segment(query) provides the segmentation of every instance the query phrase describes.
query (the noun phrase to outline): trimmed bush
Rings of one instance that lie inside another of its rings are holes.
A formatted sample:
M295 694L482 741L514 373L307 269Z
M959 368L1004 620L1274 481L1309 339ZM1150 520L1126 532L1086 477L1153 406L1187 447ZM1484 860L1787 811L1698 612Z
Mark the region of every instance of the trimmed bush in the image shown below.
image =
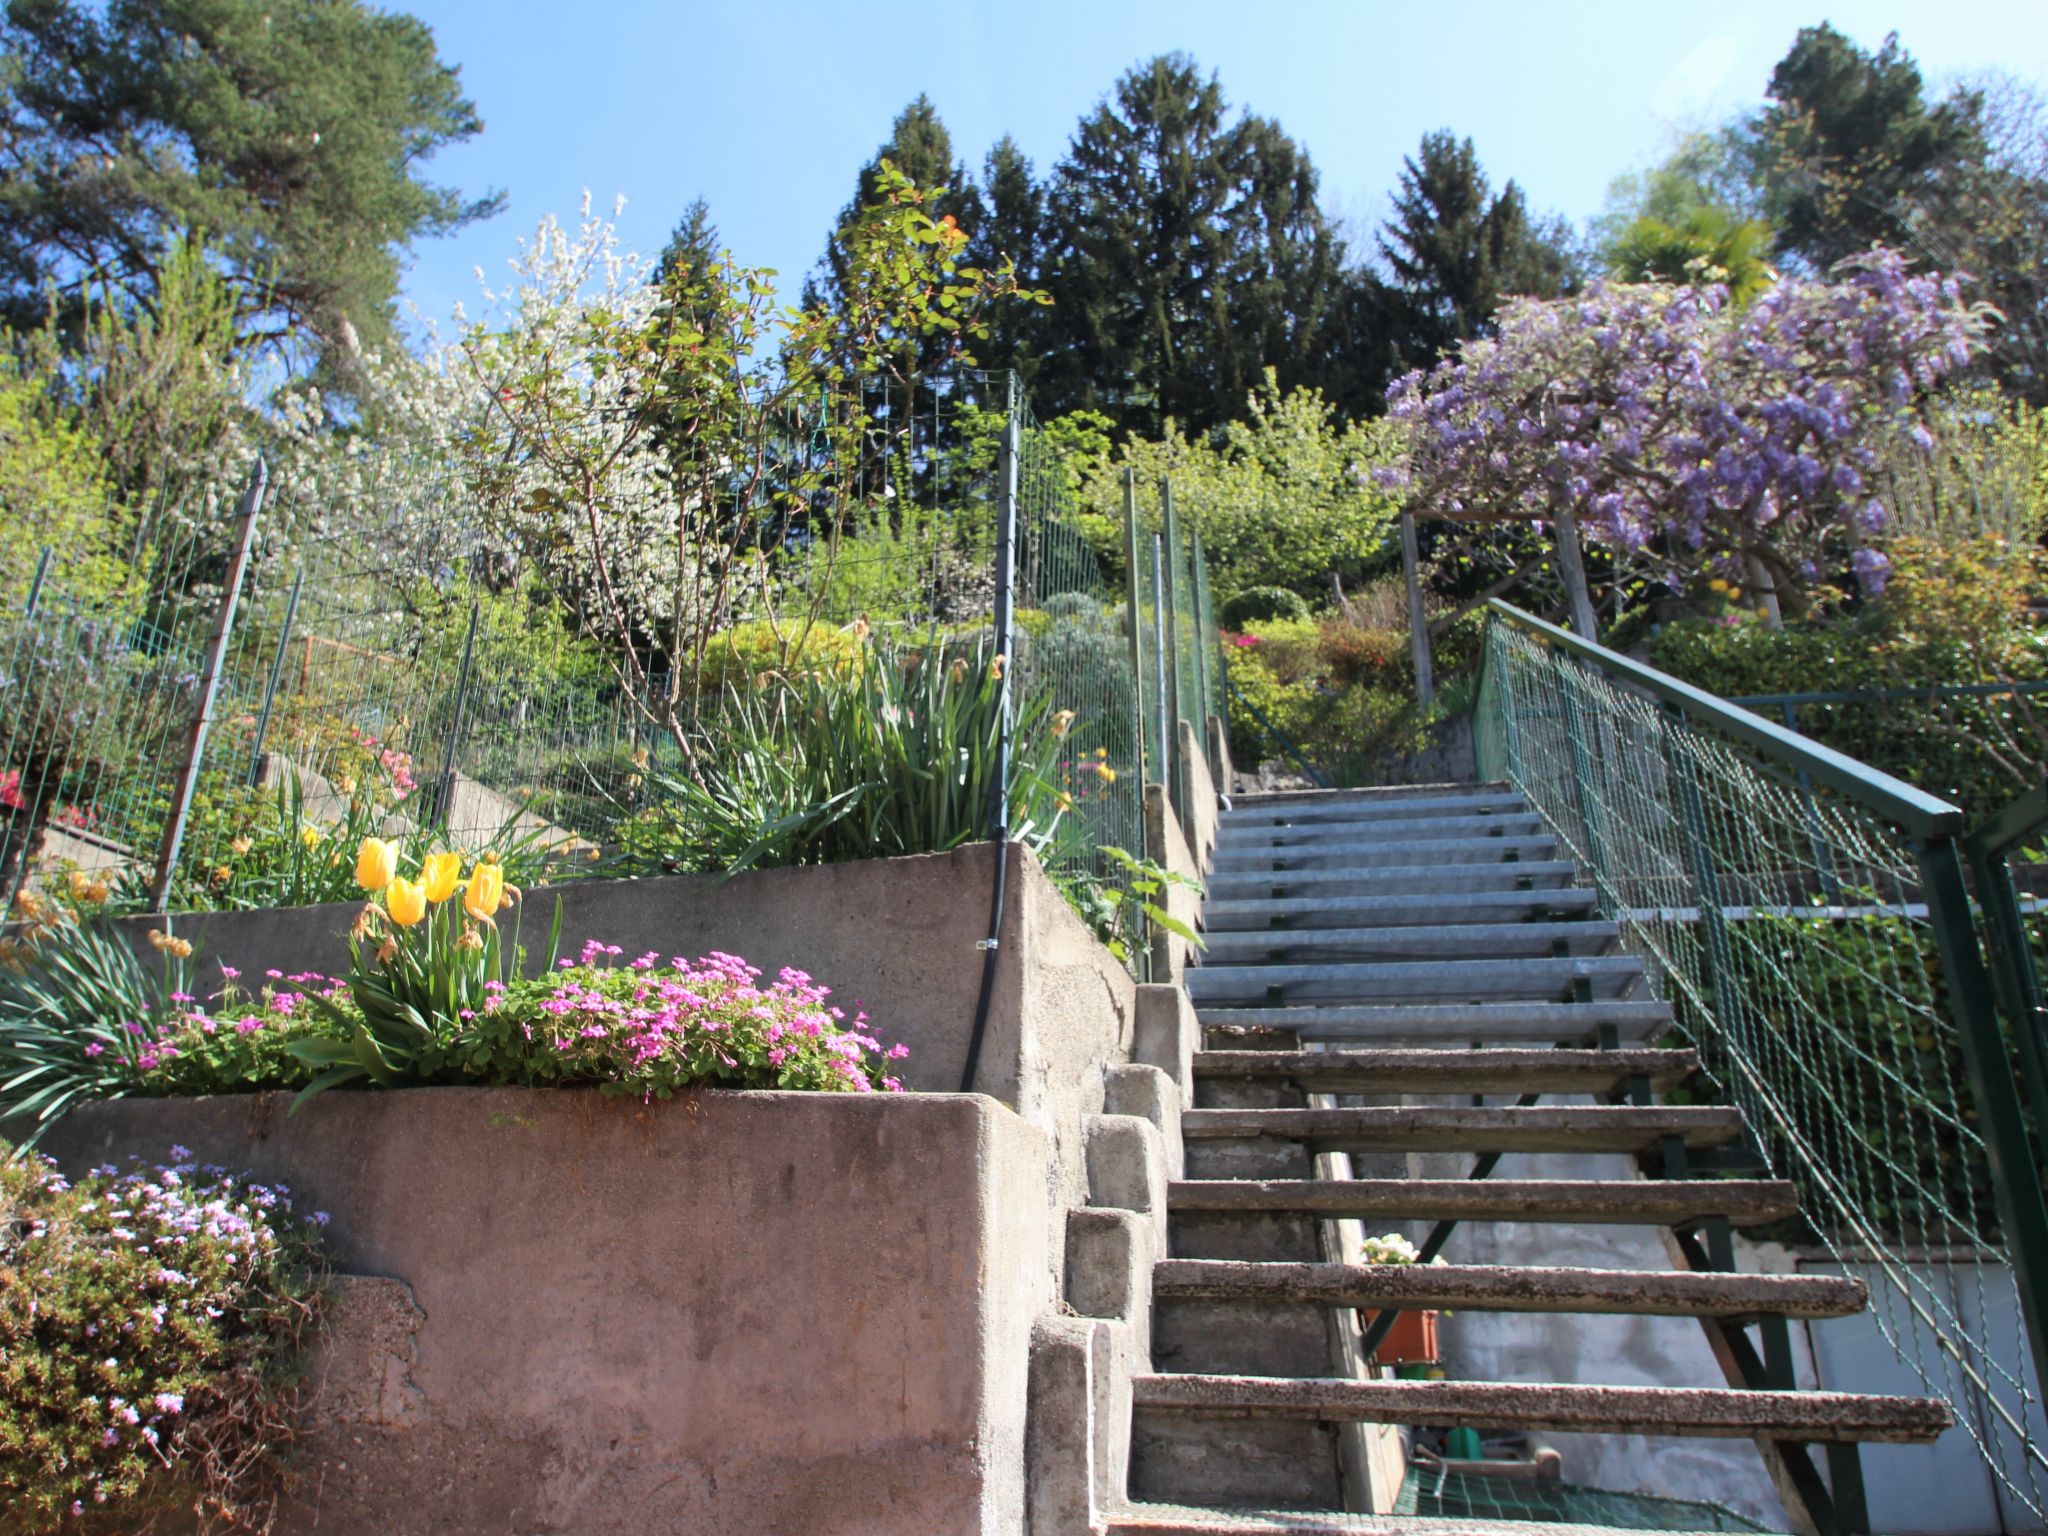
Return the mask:
M1218 613L1219 624L1225 629L1240 630L1255 622L1278 620L1307 620L1310 615L1309 605L1298 593L1286 588L1274 586L1258 586L1241 590L1223 603Z

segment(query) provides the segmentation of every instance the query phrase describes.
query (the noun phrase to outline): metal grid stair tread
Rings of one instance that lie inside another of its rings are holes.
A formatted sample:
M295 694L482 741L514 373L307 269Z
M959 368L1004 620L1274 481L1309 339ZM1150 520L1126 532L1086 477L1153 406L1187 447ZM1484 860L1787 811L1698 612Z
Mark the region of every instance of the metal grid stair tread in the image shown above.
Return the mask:
M1447 1038L1468 1045L1478 1041L1547 1043L1588 1039L1602 1025L1614 1024L1626 1039L1638 1040L1667 1031L1674 1017L1668 1003L1652 1000L1581 1002L1493 1002L1255 1005L1197 1004L1197 1019L1206 1027L1254 1032L1286 1032L1307 1040Z
M1527 920L1564 920L1567 912L1589 913L1597 910L1597 892L1589 888L1562 887L1553 889L1448 891L1426 895L1404 892L1377 896L1220 899L1206 902L1201 913L1207 934L1252 931L1287 932L1286 927L1273 927L1273 919L1313 915L1324 929L1346 926L1365 928ZM1349 924L1334 921L1343 918L1360 919Z
M1225 890L1241 890L1272 898L1296 888L1313 894L1338 895L1353 887L1363 894L1391 889L1420 896L1440 894L1451 889L1498 889L1503 878L1529 882L1546 881L1560 888L1572 885L1578 876L1576 866L1567 860L1371 866L1348 869L1300 869L1276 871L1224 868L1213 869L1205 881L1211 899L1232 899L1222 894Z
M1348 953L1399 951L1415 961L1464 957L1496 959L1513 956L1552 958L1552 948L1559 943L1585 947L1590 953L1610 948L1620 940L1620 926L1607 920L1571 919L1500 923L1419 924L1352 928L1272 928L1205 932L1204 965L1276 963L1262 957L1289 951L1333 950Z
M1238 825L1225 821L1219 823L1217 847L1235 850L1283 846L1315 846L1326 843L1373 843L1386 838L1360 834L1385 828L1388 837L1417 838L1449 832L1478 836L1531 835L1544 829L1543 817L1529 809L1501 809L1424 815L1365 822L1320 821Z
M1193 1109L1182 1113L1182 1134L1188 1140L1265 1137L1301 1141L1322 1150L1399 1148L1472 1152L1511 1151L1650 1151L1666 1136L1680 1136L1688 1147L1711 1147L1733 1142L1742 1132L1740 1112L1727 1106L1650 1107L1594 1105L1479 1108L1399 1107L1304 1109Z
M1349 1216L1399 1220L1475 1220L1688 1226L1710 1215L1725 1216L1740 1227L1788 1218L1798 1210L1797 1190L1790 1182L1767 1180L1280 1180L1188 1179L1168 1183L1168 1210L1209 1214L1285 1212L1333 1218Z
M1154 1297L1249 1302L1293 1301L1338 1307L1745 1318L1766 1315L1812 1320L1850 1316L1865 1309L1869 1295L1862 1281L1842 1276L1623 1270L1549 1266L1360 1264L1167 1259L1154 1264Z
M1191 968L1185 975L1186 990L1196 1005L1250 999L1350 1002L1394 1001L1565 1000L1577 983L1586 982L1612 998L1631 989L1644 975L1640 959L1626 955L1258 964L1228 962Z
M1324 1051L1206 1050L1195 1052L1192 1069L1197 1079L1261 1079L1293 1082L1329 1092L1422 1093L1597 1093L1619 1089L1630 1077L1644 1076L1654 1091L1670 1089L1694 1074L1700 1065L1695 1051L1646 1049L1593 1050L1509 1047L1488 1049L1361 1049Z
M1133 1378L1133 1404L1139 1412L1179 1412L1214 1418L1261 1418L1507 1429L1540 1428L1569 1432L1744 1438L1760 1436L1805 1443L1856 1442L1930 1444L1955 1423L1951 1410L1939 1400L1849 1393L1652 1387L1201 1375L1142 1374Z
M1225 796L1225 818L1275 812L1286 814L1329 808L1360 808L1367 811L1431 801L1465 801L1491 798L1521 800L1520 794L1504 781L1481 783L1454 782L1363 788L1251 791Z
M1372 868L1405 862L1501 863L1538 860L1553 854L1559 845L1553 835L1540 835L1451 838L1389 839L1350 843L1322 842L1275 850L1215 850L1212 866L1214 873L1256 872L1267 866L1291 866L1295 868Z

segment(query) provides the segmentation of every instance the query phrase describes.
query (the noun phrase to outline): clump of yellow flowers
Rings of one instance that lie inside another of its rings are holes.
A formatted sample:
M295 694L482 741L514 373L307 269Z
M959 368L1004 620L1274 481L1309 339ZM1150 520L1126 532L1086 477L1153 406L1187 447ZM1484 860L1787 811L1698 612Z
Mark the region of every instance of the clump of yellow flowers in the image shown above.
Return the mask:
M381 907L373 901L363 912L366 922L384 918L401 928L414 927L460 892L462 911L479 922L493 923L498 912L516 902L518 889L507 885L495 854L486 854L465 873L461 853L441 849L423 856L416 876L401 874L401 848L397 839L365 838L358 852L355 871L357 882L367 893L384 897ZM358 933L368 931L362 922L358 923Z

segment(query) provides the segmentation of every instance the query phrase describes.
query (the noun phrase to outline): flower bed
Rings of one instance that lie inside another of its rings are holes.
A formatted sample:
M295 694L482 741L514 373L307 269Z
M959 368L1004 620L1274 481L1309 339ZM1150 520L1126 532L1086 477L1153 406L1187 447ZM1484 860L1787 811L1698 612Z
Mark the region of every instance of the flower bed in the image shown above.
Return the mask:
M888 1065L909 1053L901 1044L884 1049L858 1010L851 1018L804 972L786 968L764 987L761 970L737 956L715 952L700 959L660 958L652 951L622 963L620 948L593 940L547 975L531 979L485 980L481 1008L461 1008L417 1055L419 1081L470 1081L523 1086L594 1084L607 1093L667 1099L680 1087L703 1086L861 1092L902 1090ZM253 991L243 989L239 972L224 966L224 986L207 1001L178 993L182 1007L163 1028L136 1039L136 1091L160 1096L310 1085L317 1080L329 1046L349 1046L361 1017L347 980L308 973L269 976Z
M851 1018L808 973L789 967L763 986L761 968L717 950L696 960L649 951L625 961L621 946L591 938L577 956L558 959L559 905L540 974L529 977L518 929L503 935L498 920L520 897L489 856L468 867L454 851L428 852L409 875L397 844L371 836L357 852L356 878L372 898L352 924L346 976L272 970L252 986L221 960L218 988L201 997L191 941L150 929L156 964L144 964L105 926L58 919L23 938L0 982L0 1118L33 1116L42 1128L79 1099L297 1088L303 1098L334 1087L480 1083L535 1087L592 1083L608 1093L664 1099L689 1086L852 1092L902 1091L894 1065L909 1053L900 1043L885 1050L857 1005Z
M179 1147L168 1166L98 1167L73 1186L40 1159L0 1160L0 1532L145 1528L154 1516L181 1509L243 1529L266 1530L281 1482L282 1454L292 1442L297 1393L293 1370L318 1315L319 1291L313 1234L324 1218L294 1219L288 1193L195 1165Z

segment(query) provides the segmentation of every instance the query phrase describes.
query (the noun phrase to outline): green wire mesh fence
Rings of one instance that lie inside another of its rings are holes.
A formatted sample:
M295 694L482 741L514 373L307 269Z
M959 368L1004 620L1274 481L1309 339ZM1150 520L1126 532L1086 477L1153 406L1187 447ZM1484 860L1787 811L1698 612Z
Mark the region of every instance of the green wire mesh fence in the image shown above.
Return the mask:
M701 867L648 849L667 791L698 755L719 753L763 687L875 667L1010 654L1010 730L1054 733L1047 757L1062 810L1040 852L1056 880L1122 886L1128 875L1101 848L1146 852L1145 783L1173 781L1156 677L1186 678L1188 719L1213 713L1214 640L1204 574L1170 521L1125 529L1124 542L1163 548L1126 574L1090 541L1068 469L1038 429L1008 373L921 379L913 396L869 400L865 444L831 472L851 481L839 520L778 526L753 586L697 652L648 658L630 682L589 642L506 619L502 557L473 508L433 509L446 559L432 604L368 579L359 539L255 517L248 574L232 594L222 588L235 528L217 495L209 517L170 520L145 538L147 579L117 595L81 589L47 559L0 618L0 904L73 877L113 887L117 905L140 906L165 881L170 909L292 904L348 894L339 845L367 831L433 836L471 852L517 853L527 878ZM210 639L231 595L208 728L192 754ZM1014 538L1013 633L997 634L998 552ZM998 481L999 443L1015 427L1016 495ZM796 466L830 450L796 431L782 452Z
M1122 886L1125 877L1101 850L1109 846L1142 857L1145 841L1138 657L1132 647L1128 592L1110 582L1102 559L1081 530L1080 509L1066 465L1048 445L1020 399L1016 516L1015 690L1020 700L1039 700L1057 741L1051 764L1063 811L1057 835L1040 853L1054 879Z
M2037 1307L2043 1279L2039 1169L2029 1148L2006 1048L1990 1015L1956 855L1954 809L1762 722L1497 604L1491 627L1476 724L1481 777L1508 781L1528 796L1584 871L1722 1092L1741 1108L1768 1167L1801 1187L1804 1229L1777 1234L1868 1280L1875 1324L1926 1393L1946 1399L2007 1495L2039 1519L2048 1508L2048 1449L2042 1438Z

